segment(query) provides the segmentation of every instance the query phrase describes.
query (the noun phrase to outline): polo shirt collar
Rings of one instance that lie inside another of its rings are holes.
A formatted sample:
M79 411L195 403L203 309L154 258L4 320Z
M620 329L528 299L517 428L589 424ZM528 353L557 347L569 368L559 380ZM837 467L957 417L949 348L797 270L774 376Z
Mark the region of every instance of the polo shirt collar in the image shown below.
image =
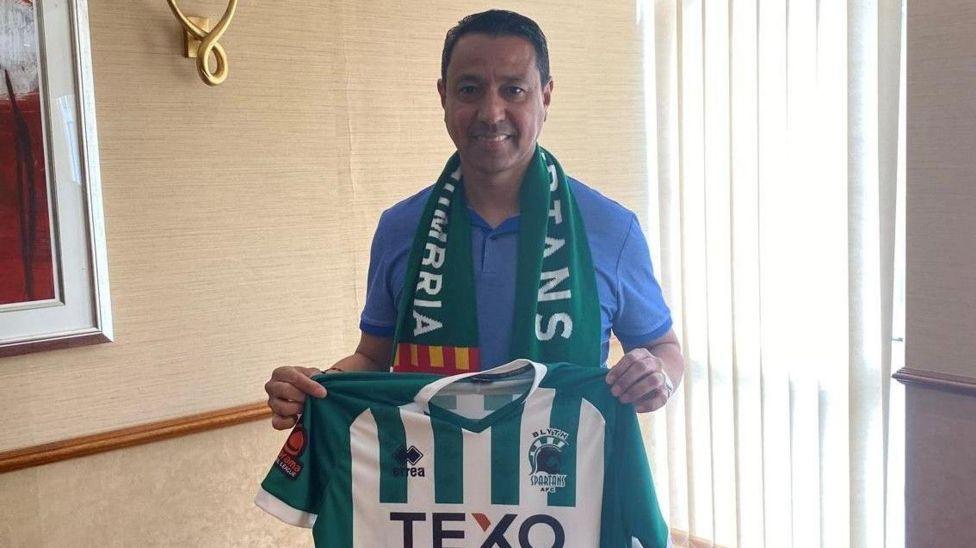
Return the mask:
M497 235L512 232L517 232L519 227L519 222L520 216L516 215L509 218L502 222L498 227L492 228L489 223L482 218L473 208L468 207L469 216L471 225L481 228L484 231Z

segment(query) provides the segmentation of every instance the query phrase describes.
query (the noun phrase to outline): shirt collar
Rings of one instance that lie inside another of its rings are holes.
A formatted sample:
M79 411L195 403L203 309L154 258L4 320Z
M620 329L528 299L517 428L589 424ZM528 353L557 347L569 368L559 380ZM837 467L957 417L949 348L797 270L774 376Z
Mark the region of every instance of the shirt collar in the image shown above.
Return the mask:
M518 231L520 216L516 215L505 220L498 226L493 228L472 208L468 207L470 222L471 226L476 226L487 232L497 234L501 234Z

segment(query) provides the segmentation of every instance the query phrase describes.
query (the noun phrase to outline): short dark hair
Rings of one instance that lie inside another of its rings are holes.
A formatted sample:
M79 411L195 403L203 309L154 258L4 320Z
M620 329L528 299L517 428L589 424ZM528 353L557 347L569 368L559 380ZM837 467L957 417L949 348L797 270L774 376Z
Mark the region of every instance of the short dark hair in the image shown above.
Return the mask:
M523 38L530 42L534 47L536 55L536 65L539 71L542 85L546 85L550 80L548 46L545 36L536 22L529 18L515 12L504 10L490 10L484 12L468 15L447 32L442 53L441 70L441 77L446 84L446 74L453 50L458 40L464 35L475 33L486 34L493 37L504 36L513 36Z

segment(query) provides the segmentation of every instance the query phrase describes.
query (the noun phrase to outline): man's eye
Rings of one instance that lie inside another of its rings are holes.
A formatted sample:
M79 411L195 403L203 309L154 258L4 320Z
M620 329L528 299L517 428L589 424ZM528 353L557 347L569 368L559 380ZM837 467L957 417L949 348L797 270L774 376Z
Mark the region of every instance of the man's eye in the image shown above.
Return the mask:
M462 86L458 89L458 93L463 96L472 95L477 91L476 86L470 85L465 85L467 86Z
M525 94L526 92L524 89L517 86L510 86L508 89L508 93L513 96L520 96Z

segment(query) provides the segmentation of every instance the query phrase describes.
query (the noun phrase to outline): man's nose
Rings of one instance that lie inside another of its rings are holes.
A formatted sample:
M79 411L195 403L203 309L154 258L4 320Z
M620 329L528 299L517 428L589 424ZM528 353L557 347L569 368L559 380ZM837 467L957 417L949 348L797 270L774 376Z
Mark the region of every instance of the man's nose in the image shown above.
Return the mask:
M493 91L485 94L482 98L479 108L479 121L489 124L495 124L505 119L505 102L499 93Z

